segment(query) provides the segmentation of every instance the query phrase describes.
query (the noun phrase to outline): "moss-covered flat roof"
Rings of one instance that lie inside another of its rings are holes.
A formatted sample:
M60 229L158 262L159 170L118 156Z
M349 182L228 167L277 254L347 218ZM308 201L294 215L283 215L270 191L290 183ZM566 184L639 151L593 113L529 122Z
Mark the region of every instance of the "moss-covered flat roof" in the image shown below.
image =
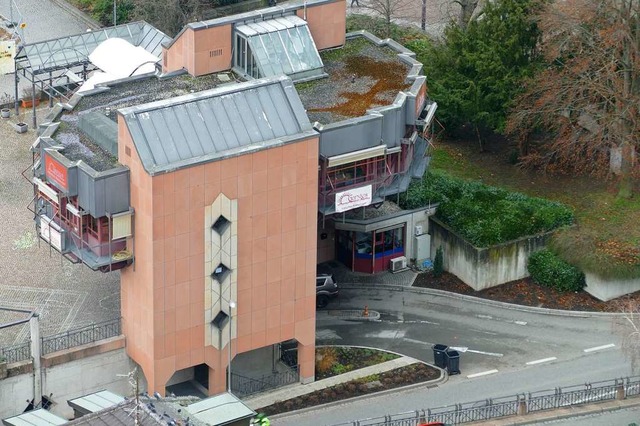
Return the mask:
M326 124L364 115L367 110L373 107L389 105L393 102L399 92L410 88L411 84L405 81L411 66L401 61L396 50L386 46L378 46L363 36L347 40L343 48L328 50L321 52L324 68L329 77L297 84L296 88L306 109L311 122L315 121Z

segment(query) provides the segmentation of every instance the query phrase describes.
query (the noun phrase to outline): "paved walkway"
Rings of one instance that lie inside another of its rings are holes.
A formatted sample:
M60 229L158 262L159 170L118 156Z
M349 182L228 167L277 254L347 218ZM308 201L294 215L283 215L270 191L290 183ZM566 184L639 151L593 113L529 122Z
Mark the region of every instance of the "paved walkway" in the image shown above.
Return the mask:
M268 406L277 402L284 401L343 383L369 376L374 374L378 374L421 362L413 358L403 356L399 358L375 365L363 368L325 379L306 384L296 384L284 387L272 392L265 393L242 400L246 405L255 410ZM440 378L435 381L442 381L446 376L442 370Z

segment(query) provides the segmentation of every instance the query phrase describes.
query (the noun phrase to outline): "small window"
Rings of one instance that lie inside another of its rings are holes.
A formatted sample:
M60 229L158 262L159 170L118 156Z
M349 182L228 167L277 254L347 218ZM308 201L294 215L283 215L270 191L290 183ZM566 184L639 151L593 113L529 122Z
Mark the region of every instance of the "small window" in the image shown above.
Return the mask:
M212 226L211 228L216 231L219 235L222 235L228 228L231 222L223 216L221 215L215 222Z
M324 285L326 280L326 278L316 278L316 287L320 287Z
M219 329L222 329L226 324L229 320L229 315L223 311L220 311L210 323Z
M215 269L211 275L211 277L221 283L230 274L231 270L225 265L221 263Z

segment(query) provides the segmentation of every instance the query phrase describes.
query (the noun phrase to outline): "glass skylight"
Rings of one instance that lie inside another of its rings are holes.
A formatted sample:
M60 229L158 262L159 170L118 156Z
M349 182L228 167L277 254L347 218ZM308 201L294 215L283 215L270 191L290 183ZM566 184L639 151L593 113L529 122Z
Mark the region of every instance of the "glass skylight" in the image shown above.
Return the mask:
M236 27L236 52L235 65L245 70L246 74L256 78L267 77L284 74L291 76L294 80L299 78L310 77L323 74L323 65L306 22L296 16L287 16L264 21L241 24Z

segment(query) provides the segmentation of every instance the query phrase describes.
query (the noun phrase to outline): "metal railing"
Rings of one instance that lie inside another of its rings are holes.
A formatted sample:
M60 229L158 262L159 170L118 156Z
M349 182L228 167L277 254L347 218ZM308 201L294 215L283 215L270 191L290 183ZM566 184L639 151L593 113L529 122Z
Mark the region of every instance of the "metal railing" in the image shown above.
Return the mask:
M21 344L0 348L0 360L4 359L8 364L13 363L31 359L30 342L26 342Z
M640 395L640 375L626 378L610 380L547 390L454 405L359 420L342 423L333 426L416 426L421 423L440 422L447 424L460 424L470 422L493 419L510 416L524 415L545 410L550 410L632 397Z
M94 324L84 327L76 329L50 336L44 337L41 340L42 345L41 350L43 355L75 347L118 336L121 334L121 320L118 318L116 319Z
M299 365L282 372L276 372L272 374L262 376L259 378L250 378L242 376L232 372L231 377L231 389L233 393L241 397L245 397L251 395L270 390L294 383L299 382Z

